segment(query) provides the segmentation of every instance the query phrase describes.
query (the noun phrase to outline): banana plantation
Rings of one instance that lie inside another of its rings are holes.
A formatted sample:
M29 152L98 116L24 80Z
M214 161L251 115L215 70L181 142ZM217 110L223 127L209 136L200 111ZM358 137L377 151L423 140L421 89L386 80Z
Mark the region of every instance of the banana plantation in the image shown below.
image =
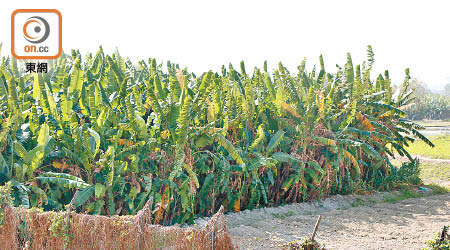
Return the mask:
M418 131L421 127L408 119L404 110L411 101L411 92L407 92L410 76L406 69L404 81L394 93L388 71L378 74L372 73L374 55L370 46L367 50L367 60L355 66L349 53L346 63L329 72L320 56L320 65L307 67L304 60L292 73L281 63L270 73L266 61L261 68L248 69L242 61L239 66L223 66L220 72L209 71L198 75L170 62L161 63L154 58L136 63L121 56L118 52L108 55L100 48L97 53L84 56L74 51L48 63L48 73L26 73L24 63L9 57L2 57L0 67L0 185L8 187L14 205L51 211L65 211L69 202L78 213L109 215L135 215L150 199L154 200L151 209L152 223L166 225L178 223L192 223L196 217L213 215L223 205L226 211L236 211L323 198L328 195L349 193L359 190L386 190L413 176L416 162L405 149L413 140L420 139L432 146L431 142ZM400 168L392 165L389 157L395 154L407 157L411 160Z

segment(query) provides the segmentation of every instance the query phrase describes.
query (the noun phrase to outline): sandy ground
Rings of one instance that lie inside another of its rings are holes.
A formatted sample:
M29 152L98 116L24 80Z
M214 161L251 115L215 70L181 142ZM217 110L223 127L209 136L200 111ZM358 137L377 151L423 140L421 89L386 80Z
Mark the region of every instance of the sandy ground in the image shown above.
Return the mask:
M363 196L351 195L330 197L320 202L312 202L286 205L282 207L258 209L236 213L227 214L226 218L233 241L240 249L278 249L281 244L310 236L319 213L323 216L316 238L317 242L324 243L327 249L418 249L425 247L425 242L433 237L436 232L442 229L444 224L450 224L450 194L438 195L400 201L396 203L390 203L382 202L385 196L395 194L395 192L381 193Z

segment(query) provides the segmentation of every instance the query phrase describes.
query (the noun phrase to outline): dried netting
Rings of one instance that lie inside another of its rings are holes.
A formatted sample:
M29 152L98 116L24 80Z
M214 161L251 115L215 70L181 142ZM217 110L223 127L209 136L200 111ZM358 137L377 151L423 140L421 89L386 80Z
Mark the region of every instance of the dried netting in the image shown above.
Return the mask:
M3 223L0 227L0 249L18 249L19 246L16 228L17 224L16 218L16 214L15 209L9 206L2 208L4 213L4 218Z
M6 207L4 224L0 226L0 249L122 249L234 249L225 220L222 207L203 227L186 227L153 225L148 223L152 218L145 208L135 216L106 216L92 215L63 212L42 212L34 210L20 208Z

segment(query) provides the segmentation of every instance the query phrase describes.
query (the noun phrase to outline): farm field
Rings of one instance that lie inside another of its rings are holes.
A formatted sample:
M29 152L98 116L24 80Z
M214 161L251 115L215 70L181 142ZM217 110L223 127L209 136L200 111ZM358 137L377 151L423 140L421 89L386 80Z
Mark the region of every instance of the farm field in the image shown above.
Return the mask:
M229 229L235 243L239 245L240 249L277 249L288 242L305 238L310 236L318 215L323 215L316 238L318 242L325 244L326 249L397 249L401 250L420 249L426 247L425 242L434 237L436 232L440 231L444 223L450 220L450 194L435 195L399 200L395 202L386 202L386 197L391 198L403 195L399 192L386 194L376 194L362 197L350 195L326 198L321 205L319 203L297 204L288 205L282 208L272 208L260 209L246 213L230 214L226 216L229 225Z
M420 165L420 176L424 182L425 184L434 183L447 186L450 186L450 161L441 162L437 161L438 162L430 161L422 161Z
M420 172L419 176L424 183L425 184L437 184L445 186L450 186L450 160L435 159L425 158L421 158L419 168ZM402 162L407 159L402 158L402 159L393 160L392 163L396 166L400 166Z
M424 182L425 184L434 183L446 186L450 184L450 134L443 134L439 135L427 137L433 142L435 146L434 148L425 145L419 141L412 143L408 148L408 152L414 157L419 157L420 163L419 167L420 171L420 177ZM401 166L402 162L407 161L407 157L400 157L397 155L395 160L392 160L393 165L398 167Z
M316 238L318 242L324 244L327 249L421 249L427 246L425 242L432 238L442 229L443 223L450 220L450 160L430 159L420 161L419 170L421 179L427 188L432 189L422 193L416 188L402 185L399 190L385 193L376 193L368 195L358 195L332 196L322 201L303 204L294 204L283 207L260 209L226 215L233 241L238 244L241 249L275 249L289 242L296 240L302 240L310 236L319 214L323 216ZM400 166L406 158L400 160L392 160L393 165Z
M300 204L338 195L392 190L399 187L419 184L419 164L411 158L395 167L389 157L395 154L408 155L408 145L417 140L422 141L421 148L434 144L418 130L422 127L408 119L402 108L411 101L409 69L405 69L405 80L394 96L388 70L372 79L370 75L374 58L372 47L367 47L368 60L354 66L350 53L344 66L331 73L326 71L321 55L319 68L308 72L305 59L293 74L281 63L270 73L266 61L261 69L256 68L250 73L242 61L236 70L231 64L218 72L209 71L198 75L169 62L160 64L153 58L135 63L121 56L117 51L109 56L100 48L95 55L89 54L84 57L76 50L52 63L48 74L26 73L19 61L4 58L0 66L0 115L2 119L0 130L0 184L4 187L0 207L17 206L43 212L52 211L111 216L136 216L148 204L145 220L149 224L171 225L178 224L193 224L196 218L213 215L221 208L227 213L274 207L279 210L291 203ZM66 231L61 232L61 222L55 219L49 222L59 236L53 243L71 245L70 219L66 223ZM20 248L35 241L34 249L44 246L46 234L39 236L23 227L18 229L20 235L25 235L31 240L21 243ZM381 200L392 201L421 196L410 192ZM446 138L436 137L434 141L440 149ZM287 214L275 212L275 218L290 217L291 211ZM34 224L30 217L25 222Z
M172 63L160 64L153 58L135 64L123 58L117 51L111 55L105 54L101 48L95 55L89 54L84 60L77 50L54 62L49 74L26 74L15 59L2 61L0 83L2 125L1 132L0 183L10 182L14 205L61 211L70 201L78 212L108 215L135 215L150 197L155 198L154 222L166 225L177 223L191 223L196 216L213 214L222 204L228 212L316 199L328 194L349 193L357 189L387 189L408 178L403 172L389 171L393 166L386 156L397 152L406 154L405 144L412 139L397 132L407 133L430 145L430 141L418 131L419 126L406 118L406 113L399 109L410 101L409 70L405 70L404 88L394 98L388 70L372 81L369 77L374 59L372 48L368 46L367 61L355 66L349 53L345 65L334 73L327 73L320 55L320 70L307 72L304 60L298 67L298 72L291 74L280 62L272 74L268 72L267 63L249 74L243 61L237 70L231 65L219 72L208 71L198 76Z
M450 159L450 134L444 133L442 134L428 137L433 143L436 146L433 148L426 144L419 141L413 143L407 147L408 152L412 155L422 156L427 158L434 159Z
M2 3L0 30L0 250L142 250L146 249L171 250L340 250L391 249L450 250L450 38L450 32L443 32L450 21L450 1L355 1L223 1L128 1L124 4L113 4L102 0L81 4L52 0L29 4L7 0Z
M434 237L436 232L440 231L444 223L450 219L450 150L446 148L450 143L450 138L447 134L429 137L436 147L432 148L426 146L421 142L414 142L408 149L413 156L422 151L419 168L419 176L427 188L434 190L422 193L415 188L402 186L400 190L387 193L377 193L369 195L351 195L330 197L321 202L315 202L304 204L294 204L283 207L262 209L226 215L229 222L229 229L234 241L243 249L259 249L278 248L288 242L309 237L319 214L323 216L316 239L330 249L421 249L427 246L425 242ZM407 157L392 160L393 165L400 167ZM443 159L432 159L437 156Z

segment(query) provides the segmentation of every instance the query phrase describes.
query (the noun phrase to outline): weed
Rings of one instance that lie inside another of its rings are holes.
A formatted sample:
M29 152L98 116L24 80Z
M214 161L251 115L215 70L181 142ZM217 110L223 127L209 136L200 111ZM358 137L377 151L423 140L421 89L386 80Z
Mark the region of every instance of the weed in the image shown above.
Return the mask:
M401 194L387 196L384 198L384 202L395 203L399 201L400 201L411 198L420 198L425 196L425 194L412 191L413 190L405 190L400 193Z
M281 219L285 219L286 218L294 215L294 212L290 210L288 212L282 213L272 213L272 216L275 218Z
M351 203L352 208L353 207L356 207L365 205L365 203L362 199L358 198L356 198L354 202Z

